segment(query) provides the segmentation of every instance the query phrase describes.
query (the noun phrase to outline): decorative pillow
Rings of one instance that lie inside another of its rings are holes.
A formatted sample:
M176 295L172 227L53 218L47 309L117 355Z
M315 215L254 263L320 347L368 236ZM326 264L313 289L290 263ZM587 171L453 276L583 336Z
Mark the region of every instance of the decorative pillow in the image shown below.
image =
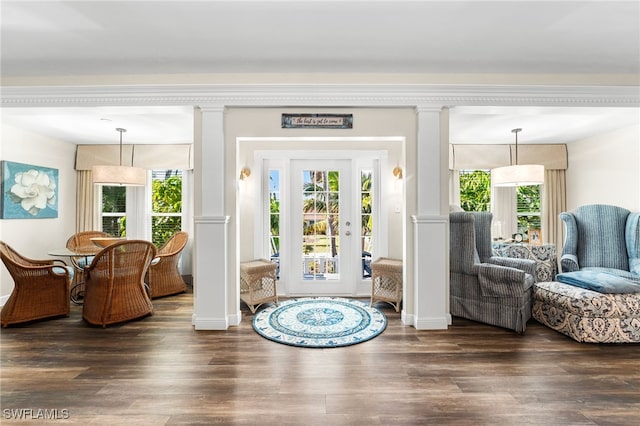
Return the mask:
M556 276L556 281L582 288L587 289L606 294L635 293L640 293L640 280L633 280L617 276L610 273L598 271L581 270L572 272L561 273Z
M626 236L626 243L629 260L629 268L631 272L640 275L640 213L631 213L627 219L625 232Z
M75 270L72 266L54 266L52 269L53 272L57 274L64 274L66 269L69 273L71 282L72 281L73 281Z

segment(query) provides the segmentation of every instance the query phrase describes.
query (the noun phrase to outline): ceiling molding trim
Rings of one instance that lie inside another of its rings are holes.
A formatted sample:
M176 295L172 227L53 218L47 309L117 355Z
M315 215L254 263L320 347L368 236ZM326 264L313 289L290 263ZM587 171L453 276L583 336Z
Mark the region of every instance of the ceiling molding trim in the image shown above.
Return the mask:
M2 87L1 107L44 107L190 105L206 107L225 106L377 106L400 107L459 106L559 106L640 107L640 88L636 86L508 86L474 85L393 85L313 84L240 84L236 85L160 85L138 86L38 86Z

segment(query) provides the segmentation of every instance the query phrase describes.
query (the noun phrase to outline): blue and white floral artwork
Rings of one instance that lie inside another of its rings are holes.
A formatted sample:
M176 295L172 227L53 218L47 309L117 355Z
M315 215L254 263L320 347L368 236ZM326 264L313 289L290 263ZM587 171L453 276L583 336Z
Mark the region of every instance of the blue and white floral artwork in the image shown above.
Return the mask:
M2 182L1 219L58 218L58 169L38 166L8 161L2 161L1 169L2 173L1 178Z

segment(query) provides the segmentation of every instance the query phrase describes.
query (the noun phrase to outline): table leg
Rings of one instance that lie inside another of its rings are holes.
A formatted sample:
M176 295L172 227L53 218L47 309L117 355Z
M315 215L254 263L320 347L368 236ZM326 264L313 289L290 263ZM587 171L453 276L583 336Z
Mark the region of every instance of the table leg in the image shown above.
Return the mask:
M85 292L85 284L84 282L80 282L75 285L72 288L70 292L70 298L73 303L77 305L82 305L83 303L84 296Z

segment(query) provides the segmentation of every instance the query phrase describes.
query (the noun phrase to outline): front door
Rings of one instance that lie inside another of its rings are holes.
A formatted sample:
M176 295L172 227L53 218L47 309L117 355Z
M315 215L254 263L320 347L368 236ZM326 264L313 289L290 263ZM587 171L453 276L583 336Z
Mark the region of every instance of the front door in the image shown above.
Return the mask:
M291 160L291 184L290 188L292 228L290 246L291 250L288 292L292 294L313 294L317 295L330 294L354 294L358 269L357 246L359 239L359 229L356 225L354 187L351 160L323 160Z

